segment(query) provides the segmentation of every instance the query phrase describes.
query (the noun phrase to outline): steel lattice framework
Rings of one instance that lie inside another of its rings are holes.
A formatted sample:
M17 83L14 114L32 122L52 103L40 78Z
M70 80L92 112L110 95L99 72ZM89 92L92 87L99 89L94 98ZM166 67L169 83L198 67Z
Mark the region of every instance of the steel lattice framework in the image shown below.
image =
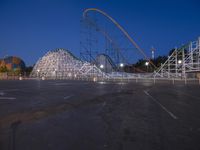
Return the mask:
M126 79L145 78L187 78L189 74L193 73L200 72L200 37L198 40L185 45L180 48L176 48L164 64L153 73L145 74L131 74L122 72L126 58L124 56L119 46L119 43L114 40L107 31L101 28L95 21L88 17L88 12L96 12L104 17L110 20L112 24L116 27L118 32L120 30L128 43L132 45L142 56L154 66L154 65L145 54L144 52L131 37L122 26L121 26L110 16L106 13L98 9L94 8L88 8L83 13L83 22L85 26L84 28L89 31L89 36L85 38L86 42L81 44L85 51L81 51L81 59L79 59L73 55L70 51L62 49L58 49L47 52L43 57L38 60L33 69L30 76L33 77L41 77L51 79L65 79L88 78L92 79L97 78L107 79L105 78L113 79L117 79L122 78ZM116 57L119 61L116 63L111 56L106 54L96 52L94 46L93 48L93 43L98 41L93 37L94 31L89 29L92 27L97 31L102 33L102 35L106 38L106 42L110 44L114 51L108 51L116 53Z
M186 78L193 74L192 78L193 77L194 78L195 73L200 72L200 38L198 38L198 40L185 45L182 47L178 49L176 48L173 53L169 56L168 57L167 61L155 72L154 77L169 78Z
M139 52L143 55L146 60L150 60L149 59L144 52L138 45L131 37L128 33L119 23L106 13L103 11L96 8L90 8L86 9L83 13L83 19L86 19L87 17L87 13L90 11L95 11L103 15L113 22L114 25L117 26L120 31L122 31L122 32L133 45L133 46L137 48L138 51L139 49ZM106 36L109 36L105 34L107 33L102 33Z
M81 31L84 35L84 40L81 40L81 49L82 47L81 54L81 59L86 60L90 62L94 62L95 64L95 57L99 55L98 50L98 48L94 46L97 45L98 41L97 37L95 32L101 33L102 37L104 37L106 41L105 44L105 52L102 52L105 54L109 56L118 68L119 71L121 67L119 67L121 63L128 64L132 64L133 62L129 63L127 60L127 57L131 57L132 59L135 57L135 59L144 59L150 62L151 65L155 67L155 66L150 60L145 53L133 39L123 27L115 20L109 15L103 11L96 8L88 8L90 9L86 9L83 13L83 17L81 21L83 30ZM103 17L104 21L108 22L114 27L112 28L116 28L116 32L119 32L120 36L122 36L124 41L126 41L126 47L127 45L131 46L129 48L125 48L120 45L122 40L116 40L111 33L111 30L107 30L99 24L102 23L101 19L99 23L98 20L100 18L100 16ZM132 51L131 55L126 56L125 54L127 51L127 49L132 50ZM99 16L97 20L93 15L92 17L92 14L96 16L97 17ZM136 54L137 55L141 58L136 58Z

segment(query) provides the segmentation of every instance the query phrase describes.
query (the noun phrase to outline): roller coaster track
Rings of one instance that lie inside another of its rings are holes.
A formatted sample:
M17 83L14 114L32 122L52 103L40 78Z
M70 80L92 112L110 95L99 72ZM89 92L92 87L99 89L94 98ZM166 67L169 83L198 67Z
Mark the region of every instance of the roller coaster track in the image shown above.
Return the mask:
M105 16L106 17L119 29L126 37L137 50L139 50L139 52L143 55L146 60L150 62L150 64L152 64L156 69L156 66L152 63L154 62L151 62L149 58L148 58L144 52L138 45L131 37L128 33L119 23L106 13L101 10L100 10L96 8L89 8L85 10L84 10L83 14L83 18L86 18L87 17L87 13L90 11L95 11Z
M106 38L118 52L123 60L123 62L127 63L126 59L124 57L120 52L120 49L116 41L113 40L105 30L104 30L93 21L90 19L86 21L89 22L92 26L96 27L96 28L99 32L103 34L103 36L107 37Z

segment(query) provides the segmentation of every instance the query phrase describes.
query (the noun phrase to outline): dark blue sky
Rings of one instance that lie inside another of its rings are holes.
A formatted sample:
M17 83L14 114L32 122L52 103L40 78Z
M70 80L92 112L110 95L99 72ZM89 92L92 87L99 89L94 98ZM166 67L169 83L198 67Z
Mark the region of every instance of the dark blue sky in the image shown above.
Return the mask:
M143 49L149 54L150 49L152 45L157 49L156 54L167 54L170 49L192 40L195 40L200 34L200 0L0 0L0 57L4 57L6 55L15 55L20 57L25 61L27 65L32 65L42 56L48 51L57 48L63 48L71 50L76 56L79 56L80 42L80 19L82 16L82 11L87 8L94 7L101 9L109 14L123 26L140 46Z

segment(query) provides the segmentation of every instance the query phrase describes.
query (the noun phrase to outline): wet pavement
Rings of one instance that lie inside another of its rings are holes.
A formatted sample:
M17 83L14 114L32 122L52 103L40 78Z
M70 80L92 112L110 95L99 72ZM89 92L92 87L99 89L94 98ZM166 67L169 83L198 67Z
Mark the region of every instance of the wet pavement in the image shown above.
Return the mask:
M139 83L131 82L91 82L81 81L47 80L43 81L37 80L15 81L0 81L0 150L67 150L161 150L200 150L200 86L197 84L187 84L181 83L175 84L167 83L137 82Z

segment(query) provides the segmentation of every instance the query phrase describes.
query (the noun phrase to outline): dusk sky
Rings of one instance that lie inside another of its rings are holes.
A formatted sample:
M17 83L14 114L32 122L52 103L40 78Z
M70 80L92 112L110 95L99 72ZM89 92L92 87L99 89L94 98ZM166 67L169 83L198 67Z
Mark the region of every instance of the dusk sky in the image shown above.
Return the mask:
M80 44L80 18L81 20L83 10L87 8L98 8L106 12L122 25L142 49L149 55L150 49L152 45L156 48L156 55L160 55L167 54L170 49L180 46L185 43L195 40L200 36L200 0L0 0L0 56L1 58L7 55L12 55L21 57L28 66L33 64L48 51L57 48L64 48L69 50L74 54L79 57Z

